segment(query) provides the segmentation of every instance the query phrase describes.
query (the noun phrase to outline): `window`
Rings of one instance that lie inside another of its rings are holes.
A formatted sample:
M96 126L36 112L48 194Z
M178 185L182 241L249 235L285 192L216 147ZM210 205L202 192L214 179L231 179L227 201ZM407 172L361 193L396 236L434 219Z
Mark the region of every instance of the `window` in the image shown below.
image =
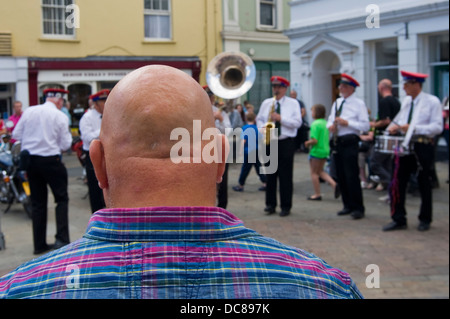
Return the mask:
M387 40L375 43L375 58L377 79L377 83L383 79L387 78L392 81L393 85L393 95L397 97L399 96L398 61L398 52L397 39Z
M429 63L431 71L431 80L432 90L433 94L442 100L449 95L449 33L444 34L429 36Z
M144 15L145 37L146 39L159 40L170 40L172 36L171 25L171 9L170 0L144 0Z
M276 18L277 14L276 5L277 0L259 0L259 26L263 28L270 28L274 29L277 27L276 22Z
M66 11L67 6L75 4L73 0L42 0L43 34L46 36L67 37L72 38L75 36L75 28L70 25L67 21L73 13L70 9Z

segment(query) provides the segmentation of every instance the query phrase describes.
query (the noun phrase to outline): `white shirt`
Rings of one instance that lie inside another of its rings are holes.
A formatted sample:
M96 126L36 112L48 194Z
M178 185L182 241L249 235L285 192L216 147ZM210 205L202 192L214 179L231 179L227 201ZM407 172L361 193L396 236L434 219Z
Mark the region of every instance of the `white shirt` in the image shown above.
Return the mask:
M81 135L81 138L83 142L83 150L88 151L91 143L94 139L98 139L100 134L102 115L95 108L91 108L84 114L80 120L79 126Z
M432 95L422 92L414 99L414 107L413 116L410 125L413 135L424 135L430 137L436 136L442 133L443 127L442 107L438 98ZM394 119L392 124L403 125L407 124L411 107L412 97L408 96L404 98L400 111Z
M366 132L370 130L370 125L368 111L364 101L356 97L354 93L352 95L346 98L341 113L340 117L348 122L348 126L344 126L338 125L338 136L342 136L351 134L355 134L359 136L362 132ZM343 97L337 99L335 103L333 104L327 124L327 128L329 128L334 124L336 116L336 107L338 111L344 99Z
M217 129L219 129L220 132L225 135L228 134L229 136L232 130L225 130L232 128L231 122L229 117L227 113L223 110L222 110L221 114L223 118L223 119L222 123L220 120L216 119L215 121L215 125ZM220 109L213 105L212 104L212 108L213 112L216 112Z
M42 156L46 157L60 155L62 151L69 149L72 143L72 136L69 130L68 117L51 102L47 101L46 103L28 108L24 111L18 123L13 132L13 138L22 142L21 149L29 151L31 155Z
M276 102L280 102L281 128L281 133L278 140L280 140L291 137L296 137L298 129L302 124L302 119L301 115L299 102L295 99L289 97L283 96L281 99L275 102L275 112L277 108ZM262 102L259 112L256 119L256 123L258 128L264 128L265 124L268 122L271 110L274 102L274 98L268 98Z

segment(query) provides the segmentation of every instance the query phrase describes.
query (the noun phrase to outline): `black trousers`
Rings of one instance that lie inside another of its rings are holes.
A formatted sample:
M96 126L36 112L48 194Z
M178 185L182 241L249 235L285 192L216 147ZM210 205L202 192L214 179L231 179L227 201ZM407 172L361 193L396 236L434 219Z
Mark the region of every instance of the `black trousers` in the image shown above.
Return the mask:
M217 206L221 208L225 209L227 208L228 200L228 168L229 164L227 163L226 163L222 181L217 187Z
M397 181L398 185L398 198L392 198L391 203L393 211L392 219L398 223L402 224L406 224L406 218L407 212L405 206L407 186L410 179L411 174L417 173L418 184L421 197L421 203L419 215L419 220L423 222L430 223L432 222L432 195L431 174L435 155L434 150L434 146L431 144L415 143L414 148L415 155L409 155L400 157L399 162ZM393 195L393 190L392 186L389 193ZM396 166L394 162L393 169L395 170Z
M53 194L56 205L55 209L56 221L56 240L65 244L70 243L69 235L68 214L68 176L67 171L59 156L44 157L38 156L31 156L29 166L27 170L30 186L32 209L33 239L35 251L47 248L46 240L47 220L47 208L48 196L47 185L49 186Z
M88 184L89 195L91 211L93 213L106 207L104 200L103 193L102 189L98 185L98 181L96 177L94 169L89 154L89 152L85 152L86 156L86 173Z
M266 206L275 208L277 205L277 183L279 178L280 185L279 189L280 193L280 206L282 210L289 211L292 207L293 185L293 166L295 150L295 138L288 138L278 141L278 168L275 173L266 175L267 181L265 202L266 200ZM269 154L270 149L267 145L266 154ZM270 165L270 161L267 165L266 166Z
M333 158L335 166L337 179L341 192L342 199L344 207L344 210L365 212L365 209L363 201L363 197L359 175L358 157L359 149L359 138L357 135L349 134L338 138L337 144L335 147L336 152L333 153Z

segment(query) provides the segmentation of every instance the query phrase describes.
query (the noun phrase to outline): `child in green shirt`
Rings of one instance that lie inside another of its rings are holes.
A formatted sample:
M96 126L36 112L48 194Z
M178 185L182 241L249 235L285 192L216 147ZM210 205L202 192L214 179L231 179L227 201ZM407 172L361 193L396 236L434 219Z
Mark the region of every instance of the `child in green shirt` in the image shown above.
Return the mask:
M305 142L305 146L310 148L310 164L311 178L313 185L315 194L308 197L308 200L314 200L319 201L323 199L320 192L320 178L329 183L334 189L336 199L340 196L339 186L332 177L323 170L325 164L330 154L329 137L329 132L326 126L328 122L325 120L326 108L320 104L316 104L311 109L311 113L314 120L310 129L310 139Z

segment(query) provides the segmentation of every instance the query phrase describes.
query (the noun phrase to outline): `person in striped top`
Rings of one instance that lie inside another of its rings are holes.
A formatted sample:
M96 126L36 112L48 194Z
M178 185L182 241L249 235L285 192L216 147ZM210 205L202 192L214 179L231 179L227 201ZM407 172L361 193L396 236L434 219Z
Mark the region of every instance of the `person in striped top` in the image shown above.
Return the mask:
M198 83L182 71L166 66L146 66L130 73L112 90L105 106L100 138L92 142L90 150L92 160L100 186L103 190L107 208L96 212L91 218L84 237L66 246L25 264L0 279L0 298L125 299L238 299L242 298L259 299L325 298L358 299L363 297L347 272L332 267L316 256L303 250L285 245L273 239L265 237L245 227L242 221L226 210L215 207L216 184L220 182L224 169L228 143L225 137L216 131L208 97ZM198 123L204 139L191 146L191 139L179 139L183 132L195 135ZM213 161L207 158L211 150L220 155ZM202 149L201 159L195 158L196 146Z

